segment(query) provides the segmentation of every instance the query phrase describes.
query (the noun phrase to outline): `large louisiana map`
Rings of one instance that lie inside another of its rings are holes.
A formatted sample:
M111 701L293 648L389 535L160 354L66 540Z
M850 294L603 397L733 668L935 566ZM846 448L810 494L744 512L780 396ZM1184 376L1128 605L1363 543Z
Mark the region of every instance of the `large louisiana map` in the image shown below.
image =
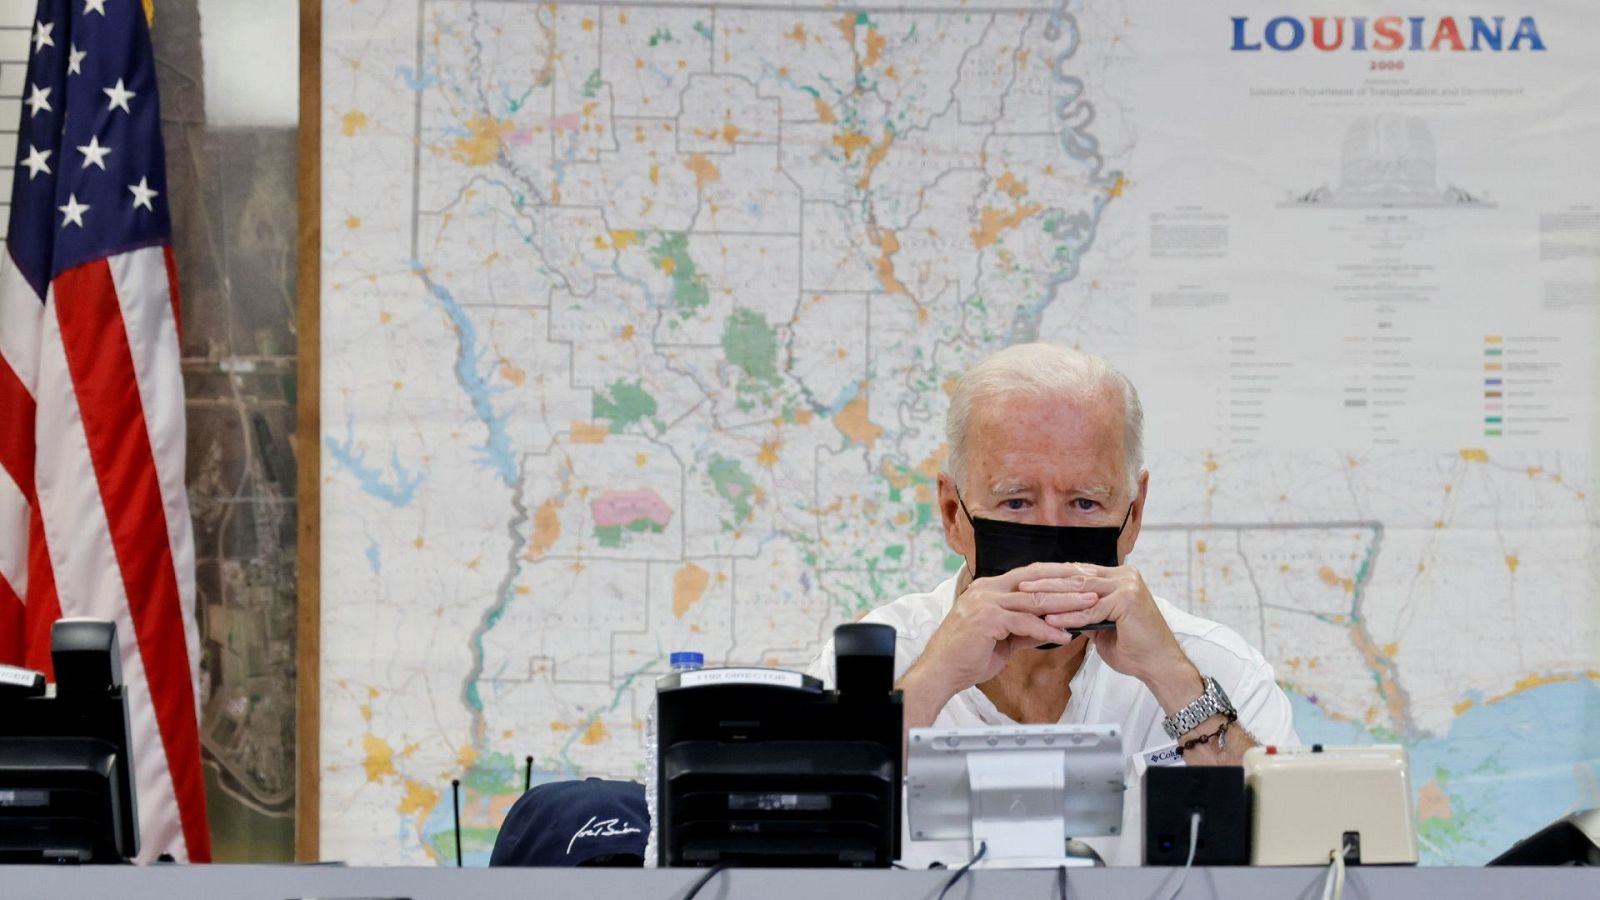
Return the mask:
M932 488L945 456L941 419L951 378L994 347L1035 337L1097 347L1130 345L1132 295L1117 288L1129 230L1114 223L1136 130L1122 95L1135 28L1117 5L899 5L879 11L789 4L353 2L327 4L324 21L322 855L362 862L444 861L452 855L450 779L462 779L463 839L469 860L483 861L532 756L536 780L582 775L641 776L641 721L667 652L699 648L711 661L803 667L833 625L944 577L954 564L937 527ZM1411 747L1426 861L1476 863L1568 808L1600 804L1593 729L1600 707L1593 662L1594 514L1582 455L1481 450L1228 452L1155 447L1149 524L1134 559L1158 592L1237 628L1275 663L1307 741L1402 740Z

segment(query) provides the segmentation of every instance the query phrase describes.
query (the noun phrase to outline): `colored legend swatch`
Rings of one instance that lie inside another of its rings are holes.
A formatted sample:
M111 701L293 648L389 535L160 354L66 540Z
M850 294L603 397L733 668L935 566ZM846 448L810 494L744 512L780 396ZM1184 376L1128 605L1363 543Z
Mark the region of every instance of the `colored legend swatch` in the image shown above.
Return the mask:
M1484 394L1485 401L1484 436L1498 437L1503 435L1503 378L1496 376L1487 376L1484 380L1485 387ZM1485 372L1501 372L1502 365L1499 359L1503 354L1503 338L1498 335L1488 335L1484 339Z

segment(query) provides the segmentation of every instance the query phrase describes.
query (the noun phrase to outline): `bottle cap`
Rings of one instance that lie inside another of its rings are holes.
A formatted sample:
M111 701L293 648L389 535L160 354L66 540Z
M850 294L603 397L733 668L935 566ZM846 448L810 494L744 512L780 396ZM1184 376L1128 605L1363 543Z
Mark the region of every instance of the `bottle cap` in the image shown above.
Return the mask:
M675 667L686 665L690 665L698 667L703 666L704 662L704 658L703 653L695 651L677 651L670 654L669 662L670 666Z

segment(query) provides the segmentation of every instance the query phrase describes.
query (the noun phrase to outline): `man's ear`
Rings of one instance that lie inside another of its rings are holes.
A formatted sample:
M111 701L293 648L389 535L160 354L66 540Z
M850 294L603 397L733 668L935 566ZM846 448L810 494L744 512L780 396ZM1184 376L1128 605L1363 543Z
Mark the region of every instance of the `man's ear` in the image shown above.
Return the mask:
M1148 492L1149 476L1148 470L1141 470L1137 484L1137 492L1133 501L1127 524L1119 538L1118 545L1119 556L1123 561L1131 554L1141 530L1144 510Z
M972 561L974 544L971 526L962 510L953 478L947 473L940 473L938 480L938 497L939 511L947 545L951 551L961 556L970 563Z

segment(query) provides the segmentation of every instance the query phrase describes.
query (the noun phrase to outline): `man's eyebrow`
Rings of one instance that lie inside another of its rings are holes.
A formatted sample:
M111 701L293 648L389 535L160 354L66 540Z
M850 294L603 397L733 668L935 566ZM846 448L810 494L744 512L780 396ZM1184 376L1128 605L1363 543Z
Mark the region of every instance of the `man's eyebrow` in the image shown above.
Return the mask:
M1113 493L1112 489L1108 486L1102 485L1084 485L1076 488L1074 492L1085 496L1102 499L1109 498Z
M1004 481L994 483L990 488L990 494L995 497L1005 497L1025 493L1030 491L1034 488L1030 483L1018 481Z

